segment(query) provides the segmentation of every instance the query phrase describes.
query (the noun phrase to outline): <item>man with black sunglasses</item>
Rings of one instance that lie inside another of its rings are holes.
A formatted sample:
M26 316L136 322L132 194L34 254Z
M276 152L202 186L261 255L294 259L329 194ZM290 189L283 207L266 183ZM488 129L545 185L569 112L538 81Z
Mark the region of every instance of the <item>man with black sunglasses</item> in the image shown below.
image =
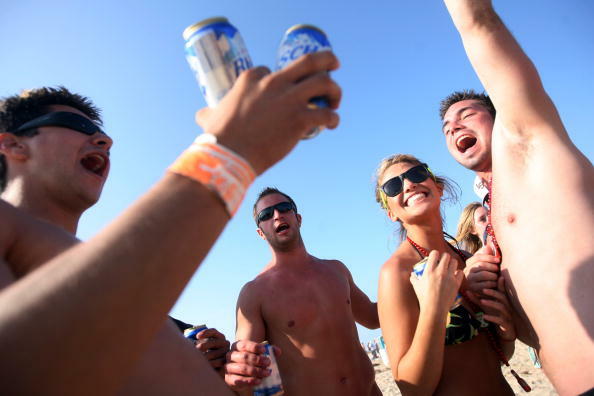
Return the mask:
M478 251L483 260L474 276L480 274L483 282L503 288L499 274L503 275L505 287L516 311L516 321L519 338L538 350L545 372L560 394L594 393L594 364L594 289L592 283L594 276L594 169L591 163L572 142L552 101L545 91L536 69L494 10L490 0L445 0L446 5L463 42L467 54L489 96L467 91L454 93L442 102L440 112L448 150L459 163L477 173L489 190L487 201L491 213L487 230L492 247Z
M319 259L307 253L300 231L302 219L292 198L274 187L262 190L254 205L253 213L258 235L269 244L273 258L255 279L245 285L240 293L237 304L236 342L232 347L226 366L226 383L241 394L251 395L252 389L267 373L269 359L264 356L261 342L266 340L281 350L277 360L286 394L304 394L315 389L314 393L322 395L379 395L371 362L359 343L355 321L368 328L379 328L377 306L355 284L349 271L341 261Z
M71 92L63 87L43 87L5 98L0 104L0 198L27 213L64 229L74 236L82 213L97 202L109 173L110 163L109 154L113 141L101 128L102 122L99 111L88 98ZM222 334L215 329L208 329L200 334L200 340L196 340L196 348L207 356L212 367L218 370L223 366L229 343ZM146 355L138 375L145 375L148 367L153 366L163 377L164 373L160 364L154 364L155 360L167 359L164 355L177 351L168 345L164 349L157 343ZM162 336L166 339L175 335L173 326L168 322ZM191 325L172 318L181 331Z

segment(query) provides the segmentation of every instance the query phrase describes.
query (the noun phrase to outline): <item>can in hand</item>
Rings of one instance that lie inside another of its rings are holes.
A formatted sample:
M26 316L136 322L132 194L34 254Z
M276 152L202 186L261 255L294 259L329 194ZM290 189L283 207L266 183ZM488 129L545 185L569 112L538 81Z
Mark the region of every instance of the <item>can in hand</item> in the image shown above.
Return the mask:
M183 333L185 338L186 338L194 342L195 345L197 341L196 336L196 335L202 331L208 329L206 325L202 323L202 325L195 326L185 329Z
M272 371L268 377L262 379L261 384L253 388L253 396L280 396L284 395L284 391L280 374L273 347L266 340L263 343L266 349L264 354L269 358L271 362L269 367Z
M333 51L326 34L320 29L312 25L300 24L292 27L287 30L282 39L277 53L276 68L280 70L286 67L300 57L309 53L313 53L323 51ZM323 97L315 97L310 100L309 104L311 108L328 107L329 105L327 98ZM317 136L324 128L322 125L311 130L303 139L308 139Z
M217 17L204 20L188 27L184 30L183 35L185 42L185 48L186 58L191 68L194 72L202 93L209 107L215 107L218 103L232 87L241 72L254 66L239 31L224 17Z

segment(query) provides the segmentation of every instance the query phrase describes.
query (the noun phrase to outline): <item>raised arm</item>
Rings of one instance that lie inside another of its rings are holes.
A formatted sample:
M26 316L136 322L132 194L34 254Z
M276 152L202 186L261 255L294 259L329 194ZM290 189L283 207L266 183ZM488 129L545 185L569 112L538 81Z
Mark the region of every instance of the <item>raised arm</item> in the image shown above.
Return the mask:
M5 393L56 394L111 394L118 388L162 325L168 312L228 221L229 215L220 199L205 185L185 176L169 172L157 185L114 222L90 241L77 245L7 288L0 295L0 379ZM339 118L332 109L338 106L341 91L325 72L339 66L336 58L329 51L305 56L284 70L271 74L259 67L242 74L234 87L217 108L199 114L205 131L217 136L220 143L245 158L259 174L285 156L310 129L318 125L336 126ZM331 109L308 109L308 99L317 96L329 96Z
M494 10L490 0L444 0L454 23L461 36L468 57L475 71L492 100L497 111L497 120L505 127L506 131L528 138L535 137L536 131L540 136L555 135L564 139L568 139L557 110L543 87L536 68Z

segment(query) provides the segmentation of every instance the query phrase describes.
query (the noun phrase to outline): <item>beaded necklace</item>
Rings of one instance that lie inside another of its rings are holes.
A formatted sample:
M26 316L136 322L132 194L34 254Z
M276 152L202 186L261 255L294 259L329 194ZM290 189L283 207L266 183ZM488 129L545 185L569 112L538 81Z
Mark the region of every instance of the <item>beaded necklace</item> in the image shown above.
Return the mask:
M511 367L497 339L497 335L492 328L492 326L488 326L486 329L486 333L491 346L498 356L499 360L509 367L511 373L525 392L530 392L531 388L528 383L515 372ZM416 243L407 235L407 240L422 257L429 257L429 251ZM475 315L480 310L467 296L466 291L461 289L460 292L472 309ZM449 244L446 240L446 244L452 248L458 255L464 264L466 261L466 257L459 248ZM494 235L493 233L493 239L495 243ZM498 244L494 245L498 248Z

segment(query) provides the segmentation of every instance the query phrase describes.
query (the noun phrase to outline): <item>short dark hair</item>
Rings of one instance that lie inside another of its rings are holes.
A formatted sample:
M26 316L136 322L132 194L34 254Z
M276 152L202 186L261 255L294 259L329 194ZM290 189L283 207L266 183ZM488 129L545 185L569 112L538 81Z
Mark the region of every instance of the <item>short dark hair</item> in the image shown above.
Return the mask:
M264 197L268 195L274 194L278 194L282 195L287 198L287 199L293 206L295 210L295 213L299 213L297 211L297 207L293 199L288 195L282 192L276 188L274 187L265 187L259 194L253 206L253 217L256 222L257 222L257 205L260 200Z
M95 106L90 99L81 95L71 92L63 86L56 87L45 87L24 91L22 93L3 98L0 102L0 133L13 133L18 136L35 136L38 132L35 128L18 132L12 132L25 123L50 112L49 107L53 105L63 105L72 107L82 112L98 125L102 125L102 120L100 114L100 109ZM0 154L0 192L4 190L7 182L6 180L7 166L4 155Z
M470 90L457 91L449 95L444 99L440 103L439 111L440 119L443 120L445 114L450 107L454 104L461 101L466 100L476 100L480 102L489 112L494 119L496 114L496 110L489 96L484 93L478 93L472 89Z

